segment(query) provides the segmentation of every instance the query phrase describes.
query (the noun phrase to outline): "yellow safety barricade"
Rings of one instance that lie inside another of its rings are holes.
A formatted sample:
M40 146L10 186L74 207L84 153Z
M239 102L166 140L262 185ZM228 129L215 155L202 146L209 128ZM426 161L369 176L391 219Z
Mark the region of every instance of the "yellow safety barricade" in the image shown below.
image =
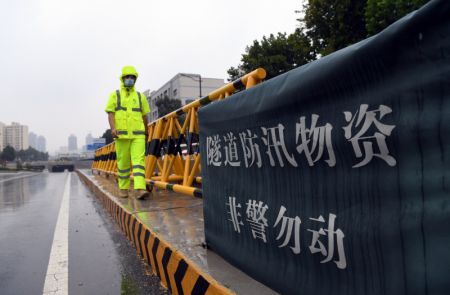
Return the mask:
M155 186L161 189L165 189L192 196L202 197L201 185L202 181L200 174L201 168L200 162L199 135L199 128L197 112L199 108L214 101L224 99L228 97L238 90L243 88L248 89L261 82L266 76L266 70L259 68L226 85L202 97L148 124L148 135L145 160L145 177L150 189ZM117 166L114 142L96 150L92 170L107 175L117 175ZM185 116L184 122L179 119Z

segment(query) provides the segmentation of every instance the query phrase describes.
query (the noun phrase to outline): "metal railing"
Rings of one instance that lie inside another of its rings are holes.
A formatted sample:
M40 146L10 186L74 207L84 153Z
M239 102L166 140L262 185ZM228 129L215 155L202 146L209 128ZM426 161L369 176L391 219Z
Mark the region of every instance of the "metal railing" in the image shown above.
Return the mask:
M199 128L197 112L199 108L214 101L227 98L238 90L251 88L262 81L266 77L265 69L259 68L242 77L215 90L207 95L196 100L148 124L148 136L146 148L145 165L145 177L150 189L154 186L161 189L165 189L192 196L201 197L202 193L201 187L202 179L200 175L200 161ZM114 142L101 148L96 151L92 170L107 175L117 175L117 166Z

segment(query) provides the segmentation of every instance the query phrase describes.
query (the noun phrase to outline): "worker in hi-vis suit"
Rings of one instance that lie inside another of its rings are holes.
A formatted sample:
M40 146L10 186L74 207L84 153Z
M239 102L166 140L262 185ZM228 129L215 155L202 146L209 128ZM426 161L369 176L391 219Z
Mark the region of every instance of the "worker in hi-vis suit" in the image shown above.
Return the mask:
M105 110L108 114L108 119L112 135L115 140L117 158L118 174L118 181L120 192L120 197L128 198L128 193L130 186L130 177L132 171L134 182L134 188L138 193L137 198L144 198L149 194L146 190L144 158L145 156L145 141L148 122L147 115L150 111L149 105L145 96L135 90L135 84L138 77L138 74L133 66L125 66L120 77L121 83L120 89L111 93Z

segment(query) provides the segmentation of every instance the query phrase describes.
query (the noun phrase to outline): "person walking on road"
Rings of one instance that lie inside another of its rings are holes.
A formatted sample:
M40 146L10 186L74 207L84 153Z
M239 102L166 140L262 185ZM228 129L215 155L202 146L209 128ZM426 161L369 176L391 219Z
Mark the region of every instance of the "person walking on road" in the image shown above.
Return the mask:
M148 195L146 189L144 160L145 154L145 141L148 122L147 115L150 111L146 96L135 90L135 84L139 74L133 66L124 66L120 77L121 83L121 88L111 93L105 110L108 115L108 119L112 135L115 141L118 171L118 183L120 191L120 197L127 198L130 186L130 177L132 171L134 182L134 188L138 193L137 198L141 199Z

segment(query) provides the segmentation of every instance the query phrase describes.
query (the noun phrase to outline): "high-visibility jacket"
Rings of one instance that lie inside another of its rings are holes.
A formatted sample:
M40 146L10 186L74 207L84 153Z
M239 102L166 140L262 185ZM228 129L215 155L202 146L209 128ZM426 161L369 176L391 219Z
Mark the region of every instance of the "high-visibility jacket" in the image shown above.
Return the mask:
M146 126L144 126L143 117L149 113L150 109L145 95L136 91L134 87L125 87L123 83L123 77L129 75L133 75L137 78L138 75L133 66L128 66L123 68L121 79L121 86L119 90L113 91L110 95L105 111L109 113L111 112L115 113L115 127L118 133L119 138L125 138L129 139L136 138L144 138L145 134Z

